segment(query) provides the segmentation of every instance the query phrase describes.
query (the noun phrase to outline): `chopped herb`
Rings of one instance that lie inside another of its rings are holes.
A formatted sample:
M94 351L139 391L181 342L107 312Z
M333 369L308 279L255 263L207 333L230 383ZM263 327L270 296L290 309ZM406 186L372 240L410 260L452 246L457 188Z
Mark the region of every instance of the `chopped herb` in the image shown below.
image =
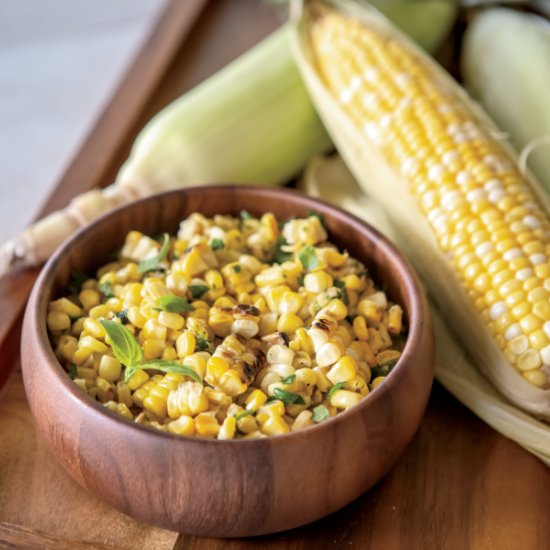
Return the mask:
M194 311L195 309L192 305L188 303L185 299L175 295L171 294L162 296L157 299L156 304L164 311L174 313L182 313L188 311Z
M240 217L242 222L246 222L248 220L253 219L253 217L249 212L245 210L241 210L240 213Z
M233 415L237 422L238 421L247 416L253 415L255 411L251 410L246 410L244 411Z
M329 402L331 398L334 393L340 390L344 387L345 383L346 382L340 382L331 387L327 395L327 399Z
M217 250L224 249L225 245L223 240L218 238L215 238L211 241L210 246L213 251Z
M167 257L169 251L170 243L170 237L166 232L163 236L163 242L159 251L156 255L148 259L144 260L138 264L138 273L142 274L147 272L152 271L158 268L160 263Z
M275 246L274 255L271 263L281 264L292 259L292 254L288 252L283 251L281 247L288 246L288 243L285 238L281 236L277 240Z
M288 385L294 382L296 378L296 374L293 374L281 379L280 382L283 384Z
M310 210L309 212L308 210L308 217L314 217L318 218L319 221L322 226L322 227L326 229L326 224L323 215L315 211Z
M199 351L204 351L213 352L213 342L203 336L199 335L195 333L196 345L196 349Z
M371 367L371 371L372 379L382 376L387 376L391 371L397 362L393 360L382 364L376 367Z
M68 372L70 378L73 380L75 380L77 376L77 368L76 364L72 363L70 368L69 373Z
M334 281L334 285L338 290L338 292L337 297L342 300L342 301L346 306L349 305L349 298L344 281L337 279Z
M89 276L79 272L75 272L71 275L71 279L68 288L71 294L75 294L76 295L80 293L83 283L88 280Z
M106 281L98 285L98 290L104 295L105 299L109 299L115 297L112 286L112 284L110 281Z
M304 281L305 277L304 275L300 275L298 278L298 283L299 287L303 287L304 285Z
M210 290L208 286L202 285L189 285L189 290L193 299L200 299L204 294Z
M288 405L292 404L296 404L305 405L304 399L298 394L286 391L279 388L275 388L273 392L273 397L279 400Z
M124 309L114 315L120 319L122 324L126 324L129 322L128 315L128 309Z
M146 361L137 366L137 370L148 369L153 369L168 373L177 373L191 378L195 381L202 384L202 380L196 371L191 368L191 367L183 365L175 361L159 360L155 359L155 360Z
M233 267L233 271L236 273L240 273L241 271L241 266L239 265L234 265Z
M315 249L312 245L307 245L302 248L298 254L298 258L302 265L305 271L310 271L317 267L319 263L316 254Z
M319 405L313 409L313 414L312 418L315 423L319 423L331 417L328 409L324 406L323 405Z
M339 279L335 279L334 282L334 286L339 289L345 289L345 282Z

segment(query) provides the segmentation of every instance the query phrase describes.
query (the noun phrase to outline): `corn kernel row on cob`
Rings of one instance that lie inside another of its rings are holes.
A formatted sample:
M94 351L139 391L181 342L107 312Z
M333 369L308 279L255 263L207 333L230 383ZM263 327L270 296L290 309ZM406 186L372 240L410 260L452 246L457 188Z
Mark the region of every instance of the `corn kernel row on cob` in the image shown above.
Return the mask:
M375 287L363 264L330 244L320 216L289 220L281 226L271 212L255 218L244 212L241 219L224 216L206 217L195 213L182 222L177 238L163 237L163 244L134 230L128 234L118 259L98 269L96 278L85 279L69 296L50 301L47 323L58 357L81 389L119 415L144 425L175 434L223 439L263 437L291 432L319 423L354 405L382 383L400 357L404 328L402 308Z
M446 313L454 318L452 323L498 388L521 407L550 419L550 223L547 204L529 179L520 172L508 150L494 137L494 128L473 109L455 82L375 12L356 11L354 18L331 7L319 6L304 15L296 54L309 87L331 135L360 183L384 205L398 228L413 241L412 256ZM373 165L379 173L372 178Z

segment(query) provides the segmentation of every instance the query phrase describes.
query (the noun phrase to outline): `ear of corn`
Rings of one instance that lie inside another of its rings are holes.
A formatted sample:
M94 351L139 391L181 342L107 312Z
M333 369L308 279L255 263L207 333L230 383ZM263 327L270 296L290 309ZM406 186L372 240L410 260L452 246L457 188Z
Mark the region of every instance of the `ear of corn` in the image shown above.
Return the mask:
M444 387L479 417L495 429L550 465L550 430L547 424L538 420L509 403L479 371L451 332L443 317L430 299L436 338L436 365L435 376ZM412 258L415 248L413 243L399 235L380 205L365 194L343 161L337 154L329 158L317 157L309 162L299 187L308 194L331 202L351 212L375 227Z
M546 190L550 193L550 104L547 99L550 86L550 25L548 21L538 16L510 9L496 8L479 13L468 27L464 39L461 60L465 85L480 102L503 131L507 132L510 140L517 150L528 153L527 163Z
M550 225L547 202L532 180L521 175L509 150L493 138L494 128L485 116L475 109L455 82L377 12L334 1L346 9L346 15L328 6L306 12L296 27L296 57L313 98L333 140L360 184L385 207L398 231L414 244L414 262L461 338L487 376L506 397L529 412L550 420L550 315L548 311L550 291Z

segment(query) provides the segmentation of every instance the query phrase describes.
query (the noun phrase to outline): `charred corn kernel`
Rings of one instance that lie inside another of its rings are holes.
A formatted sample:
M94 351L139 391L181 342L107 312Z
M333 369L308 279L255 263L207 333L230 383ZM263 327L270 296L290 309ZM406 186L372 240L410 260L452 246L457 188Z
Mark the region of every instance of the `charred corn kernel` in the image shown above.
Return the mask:
M89 317L91 317L95 319L104 318L108 317L110 311L107 305L103 304L101 304L94 307L89 310Z
M110 382L115 382L120 377L121 373L121 363L114 357L105 355L101 358L98 371L100 376Z
M402 329L402 317L403 313L402 308L398 305L394 305L389 308L388 314L388 325L387 327L390 334L396 335L400 333Z
M101 303L101 295L97 290L93 289L83 289L78 295L80 303L85 310L89 310Z
M281 435L289 432L290 428L283 418L279 416L269 416L261 426L261 430L264 434L272 436L277 435Z
M301 318L297 315L293 313L282 313L277 322L277 331L282 332L289 334L294 334L299 328L303 327L303 322Z
M385 379L385 376L379 376L372 380L371 385L372 390L373 390L382 384Z
M363 397L360 393L353 392L348 390L337 390L331 395L330 400L331 405L332 405L338 409L347 409L352 406L360 402Z
M262 390L256 389L250 393L245 402L247 410L251 410L255 411L265 404L267 400L267 396Z
M285 345L279 344L275 344L269 348L266 357L268 363L273 364L282 364L291 365L295 356L295 352Z
M128 381L128 386L130 390L135 391L150 379L149 375L143 370L139 370L132 375L132 377Z
M158 323L168 329L177 330L181 330L183 327L185 322L182 316L176 313L163 311L159 313L158 319Z
M296 417L291 427L291 431L297 431L306 428L306 427L314 425L312 418L313 414L310 410L302 410Z
M133 402L129 385L123 382L119 382L116 389L117 397L118 402L124 404L128 407L133 407Z
M230 366L229 361L222 357L213 356L207 360L206 367L205 381L212 386L216 386L223 375L229 370Z
M239 374L236 370L230 369L222 374L217 385L226 394L234 397L243 393L247 390L247 384L242 381Z
M190 355L195 351L196 345L196 338L194 334L189 331L185 331L177 338L176 343L176 350L178 358L184 358Z
M356 377L358 368L357 363L351 356L344 356L336 362L326 374L327 378L334 384L342 382L347 382Z
M49 307L49 311L55 311L64 313L73 318L81 316L82 312L81 308L66 298L60 298L60 299L50 302Z
M217 420L213 417L207 414L201 413L195 419L195 428L197 435L205 437L216 437L220 430L220 426Z
M236 431L236 419L233 417L226 417L216 437L221 440L233 439L235 435Z
M317 352L316 356L317 360L317 364L321 367L327 366L331 365L335 363L341 358L342 352L339 346L332 342L327 342L321 346Z
M52 332L61 332L67 330L71 327L71 322L70 318L68 314L61 311L54 311L49 312L47 316L47 325L48 329Z
M194 435L195 431L195 423L192 417L185 415L183 415L167 424L167 428L169 432L179 435L189 436Z
M237 319L232 323L231 330L232 333L237 334L243 337L248 339L252 338L257 334L259 330L259 326L255 321L246 319Z
M309 292L316 293L322 292L333 286L333 279L327 272L323 271L319 271L312 273L308 273L304 278L304 285L305 289Z
M381 310L377 306L374 302L367 298L366 298L359 301L357 308L358 313L364 317L369 323L377 323L382 320L383 314Z

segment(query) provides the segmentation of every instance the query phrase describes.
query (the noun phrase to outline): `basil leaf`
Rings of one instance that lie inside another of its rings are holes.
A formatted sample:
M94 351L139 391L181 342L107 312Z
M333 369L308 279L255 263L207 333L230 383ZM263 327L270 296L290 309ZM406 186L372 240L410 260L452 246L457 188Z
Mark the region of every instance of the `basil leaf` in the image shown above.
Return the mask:
M128 314L128 309L124 309L114 315L120 319L122 324L126 324L129 323Z
M159 267L159 265L167 256L169 251L170 243L170 237L166 232L163 236L163 242L159 251L156 255L143 261L138 264L137 271L141 274L154 270Z
M343 388L345 384L345 382L340 382L331 387L327 395L327 399L329 402L332 396L332 395Z
M119 323L110 320L100 319L99 321L104 328L109 338L111 347L115 356L121 363L127 367L133 367L139 364L143 361L143 353L139 344L130 331L130 330Z
M292 374L280 380L281 383L286 385L290 384L294 382L296 378L296 374Z
M225 245L223 240L218 238L215 238L211 241L210 246L213 251L217 250L224 249Z
M281 236L277 240L275 246L274 255L271 263L281 264L292 259L292 254L289 252L282 251L282 247L289 245L285 238Z
M326 224L323 215L315 211L311 210L309 210L307 216L310 217L317 217L321 225L325 230L326 228Z
M293 404L298 404L305 405L305 401L300 395L280 389L281 388L275 388L273 392L273 396L277 399L288 405Z
M315 248L310 245L306 245L300 250L298 254L298 258L302 265L305 271L310 271L318 266L319 263L316 255Z
M254 411L252 410L246 410L242 412L234 415L233 415L237 422L238 421L241 420L240 419L254 414Z
M387 376L391 371L397 362L392 360L382 364L376 367L371 367L371 371L372 379L381 376Z
M191 285L188 287L190 292L193 299L200 299L204 294L210 290L208 286L202 285Z
M164 311L175 313L182 313L188 311L193 311L196 309L184 299L175 295L168 295L162 296L157 299L156 304Z
M86 275L79 272L75 272L71 274L71 279L68 288L69 292L76 295L80 293L83 283L90 278Z
M154 369L169 373L176 373L188 376L198 383L202 384L202 380L198 373L191 368L174 361L173 361L155 359L142 362L131 369L133 375L136 371L146 369Z
M313 409L313 412L312 419L315 423L319 423L329 418L330 416L329 410L324 406L323 405L319 405Z
M77 376L77 365L75 364L71 364L71 365L68 375L69 373L69 377L73 380L75 380Z
M109 299L115 297L112 286L112 284L110 281L106 281L98 285L98 290L104 295L105 299Z

